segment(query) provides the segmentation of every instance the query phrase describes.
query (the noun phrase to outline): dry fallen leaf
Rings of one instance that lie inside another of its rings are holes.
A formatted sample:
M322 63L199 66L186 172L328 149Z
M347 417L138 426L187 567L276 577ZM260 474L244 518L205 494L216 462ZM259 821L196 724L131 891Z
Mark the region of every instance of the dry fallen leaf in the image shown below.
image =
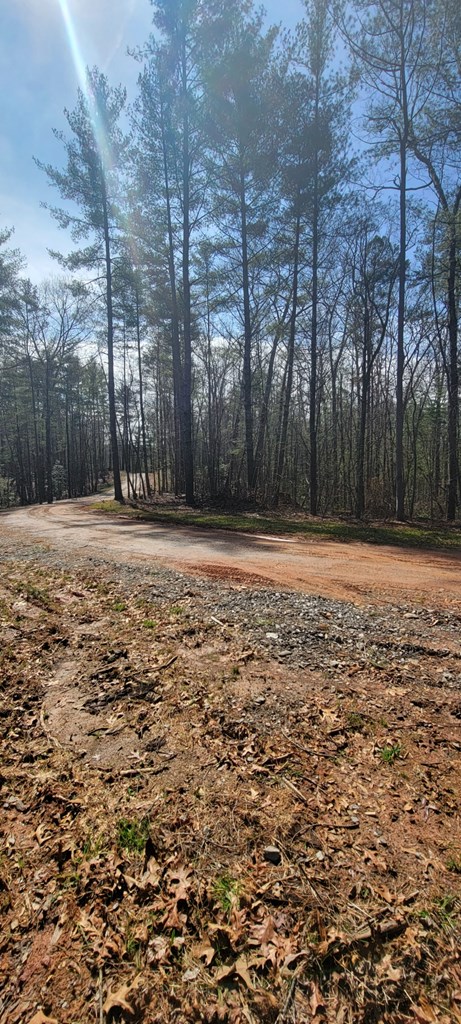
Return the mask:
M171 883L170 888L174 895L176 902L183 901L187 901L190 887L192 882L192 869L182 866L179 867L168 872L168 876Z
M432 1024L438 1020L431 1006L425 996L421 995L418 1005L413 1006L416 1020L422 1024Z
M325 1002L322 996L322 994L318 986L314 980L312 980L311 985L310 1008L312 1013L315 1018L318 1010L325 1010Z
M149 960L152 959L159 963L164 963L169 960L171 953L171 945L169 940L164 936L155 936L149 944ZM150 950L154 951L152 955Z
M235 963L229 966L218 969L214 976L216 982L226 980L236 975L242 980L251 991L254 987L249 974L247 960L243 957L239 957Z
M130 992L130 986L125 984L118 989L114 994L110 993L105 1002L103 1008L105 1015L115 1008L121 1008L131 1014L134 1014L134 1007L125 999Z
M120 1008L131 1014L135 1014L135 1008L130 1000L132 996L136 996L136 993L143 981L142 976L139 976L134 982L122 985L115 993L110 992L103 1006L104 1013L108 1014L110 1010Z
M43 1011L39 1010L34 1015L28 1022L28 1024L58 1024L57 1018L52 1018L44 1014Z
M251 931L254 937L261 945L265 945L274 939L275 933L275 923L273 917L270 916L265 919L261 925L254 926Z
M193 956L200 960L204 961L206 966L210 965L216 953L215 949L212 945L209 939L205 937L204 941L199 943L194 944L191 951Z

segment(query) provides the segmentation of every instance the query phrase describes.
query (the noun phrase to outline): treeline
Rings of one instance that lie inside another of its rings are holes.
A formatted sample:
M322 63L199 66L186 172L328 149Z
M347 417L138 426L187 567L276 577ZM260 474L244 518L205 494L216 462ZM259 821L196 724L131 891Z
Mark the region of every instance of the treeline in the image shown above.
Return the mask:
M137 96L130 107L123 87L114 88L97 68L91 71L74 110L66 112L68 133L56 132L65 153L61 169L39 163L63 204L49 210L75 242L70 256L55 255L66 275L37 289L28 282L6 231L0 239L0 301L1 373L0 470L3 503L44 501L87 493L112 472L117 499L122 500L120 473L125 468L142 493L183 492L187 501L294 503L315 514L327 512L456 518L459 511L459 334L461 214L461 17L457 0L354 0L343 9L320 0L306 0L304 19L292 35L267 24L250 0L153 0L153 34L136 55L140 68Z

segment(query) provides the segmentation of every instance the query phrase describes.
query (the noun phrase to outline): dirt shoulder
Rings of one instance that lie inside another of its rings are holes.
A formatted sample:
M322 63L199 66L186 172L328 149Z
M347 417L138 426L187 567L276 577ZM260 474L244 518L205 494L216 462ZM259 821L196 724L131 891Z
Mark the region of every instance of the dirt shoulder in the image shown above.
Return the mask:
M461 1021L460 917L461 839L459 823L461 731L461 659L458 612L443 606L354 604L234 581L205 580L134 561L118 564L68 545L67 550L14 538L3 544L1 592L2 861L0 867L0 1024L86 1024L91 1021L195 1022L284 1022Z

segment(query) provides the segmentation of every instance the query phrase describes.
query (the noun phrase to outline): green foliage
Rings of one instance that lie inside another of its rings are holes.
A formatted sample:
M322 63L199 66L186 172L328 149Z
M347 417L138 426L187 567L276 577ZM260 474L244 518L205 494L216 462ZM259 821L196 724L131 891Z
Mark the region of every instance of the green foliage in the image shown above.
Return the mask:
M142 960L142 947L140 942L132 933L130 929L128 929L125 940L125 953L128 960L134 963L138 970L141 968Z
M396 744L386 744L380 751L380 757L383 763L391 765L394 764L395 760L402 756L402 746L398 743Z
M213 885L213 895L225 913L229 914L233 907L238 907L239 895L241 891L241 884L229 874L225 873L216 879Z
M53 600L47 588L41 588L34 585L26 583L23 588L23 589L26 594L28 599L33 601L40 605L46 609L51 609L54 604Z
M447 859L446 866L448 870L456 874L461 874L461 856L456 854L455 856L451 856Z
M141 821L131 820L122 817L117 823L117 844L119 848L131 852L143 852L149 833L149 822L147 818L143 818Z
M451 893L447 893L442 896L437 898L434 902L436 914L439 919L441 925L444 930L450 931L456 927L457 919L459 908L459 903L457 897Z
M82 852L85 858L88 858L98 856L101 851L107 847L107 840L103 834L96 834L90 833L84 842L82 848Z
M358 712L349 712L346 717L347 727L349 731L353 732L357 732L361 733L365 731L367 727L367 722L363 715Z

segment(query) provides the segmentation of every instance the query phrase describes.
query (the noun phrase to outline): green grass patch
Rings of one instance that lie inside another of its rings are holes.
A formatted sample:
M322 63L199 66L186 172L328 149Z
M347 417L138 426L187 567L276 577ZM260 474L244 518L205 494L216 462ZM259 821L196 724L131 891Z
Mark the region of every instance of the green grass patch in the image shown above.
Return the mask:
M149 833L149 820L145 818L139 821L122 818L117 822L117 844L119 848L131 852L143 852Z
M174 525L198 527L204 529L219 529L254 534L288 535L346 542L361 542L379 545L393 545L401 547L438 549L443 550L461 550L461 530L459 526L449 527L438 526L433 528L427 524L402 524L394 523L382 524L347 522L331 518L288 518L266 515L257 515L159 508L145 509L126 504L122 505L111 499L104 501L99 501L85 507L91 511L95 510L136 520Z
M387 744L381 748L380 753L380 758L383 763L392 765L396 760L402 756L402 750L401 745L397 743L392 745Z
M458 854L457 856L450 856L446 863L447 870L452 872L456 874L461 874L461 858Z
M367 729L368 724L366 718L359 712L350 711L346 717L346 728L353 733L364 733Z
M106 837L101 833L96 834L89 833L82 846L82 853L85 858L88 859L99 856L102 851L106 849L107 845Z
M215 880L213 887L213 894L223 911L228 915L234 906L238 909L239 897L241 889L240 883L233 877L226 873Z
M36 604L46 610L54 610L55 606L54 601L46 587L40 587L26 581L21 583L16 586L17 593L22 593L27 600Z

